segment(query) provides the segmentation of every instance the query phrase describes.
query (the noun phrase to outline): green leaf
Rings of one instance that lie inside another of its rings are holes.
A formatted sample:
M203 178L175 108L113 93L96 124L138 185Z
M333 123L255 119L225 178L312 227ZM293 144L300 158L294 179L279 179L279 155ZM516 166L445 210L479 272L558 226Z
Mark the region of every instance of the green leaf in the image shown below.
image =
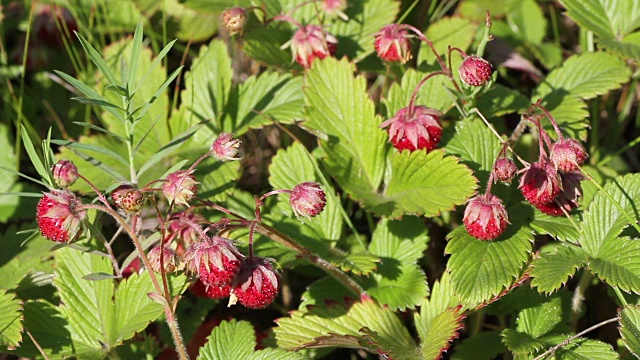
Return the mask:
M250 58L264 64L281 68L287 70L301 68L293 61L290 49L283 49L282 46L290 40L293 35L291 30L285 25L280 23L272 22L263 27L257 27L247 32L244 36L243 50L246 54Z
M533 94L532 99L542 98L546 101L552 101L557 98L570 94L585 99L590 99L618 88L629 80L631 72L625 62L617 57L603 52L589 52L572 56L564 61L562 67L552 71L538 87Z
M378 266L378 271L369 275L364 281L364 286L368 293L380 303L389 307L394 310L399 310L411 309L420 304L422 300L427 294L429 289L424 272L417 266L417 261L426 249L428 238L423 228L422 219L407 217L401 221L391 221L384 219L378 224L372 238L369 248L371 254L378 256L381 262Z
M463 327L462 322L465 316L460 314L460 308L451 308L437 315L430 323L428 329L421 331L427 335L421 339L421 358L426 359L437 359L441 357L443 352L447 350L453 340L458 337L458 330Z
M560 0L567 10L567 15L576 21L581 26L604 38L619 38L626 35L638 27L640 18L640 1L636 0L621 1L599 0Z
M438 53L446 59L449 46L453 47L457 47L465 51L471 45L478 27L477 23L475 23L468 19L456 16L451 17L444 17L435 22L430 24L425 34L426 37L433 42L434 47ZM425 61L430 64L434 64L436 60L432 50L424 43L420 41L420 49L418 55L418 64Z
M115 76L109 67L105 62L101 56L93 46L85 39L80 35L76 33L79 40L86 53L94 64L95 64L103 75L104 75L111 85L124 85L119 83Z
M223 162L215 161L212 160L201 164L196 171L196 176L201 182L198 190L200 199L208 199L214 201L223 201L235 190L235 183L240 176L240 161Z
M527 98L518 91L499 84L496 84L487 91L483 93L477 101L477 105L483 115L488 118L497 117L527 109L531 104L528 98Z
M140 176L149 169L165 158L179 147L186 141L190 139L193 134L201 127L195 126L178 135L172 140L161 148L154 154L150 157L140 169L137 176Z
M539 234L547 234L561 241L568 241L576 244L579 240L580 236L579 230L574 226L580 221L577 216L573 216L570 221L566 216L553 216L543 213L536 209L534 212L534 217L529 226Z
M5 289L0 289L0 345L5 345L8 349L16 348L22 342L22 305L20 300L12 293L7 293Z
M2 252L0 252L0 288L8 289L19 288L19 285L28 275L40 272L50 274L52 271L52 265L50 259L51 241L45 239L39 235L31 237L29 233L22 233L18 234L18 230L23 230L26 228L17 228L14 226L8 226L5 233L0 234L0 243L2 243Z
M232 68L231 59L227 51L227 46L223 41L214 40L207 46L201 46L199 56L194 60L190 71L186 73L184 81L185 87L181 94L181 109L185 109L184 122L192 126L204 121L207 125L195 134L194 141L199 144L210 144L213 138L217 137L217 133L221 131L221 123L223 112L228 101L232 82Z
M95 145L84 143L65 140L52 140L51 142L54 144L67 147L68 148L75 151L84 153L86 151L102 154L107 156L119 162L125 166L129 166L129 162L121 156L113 151L103 146Z
M54 72L61 77L70 84L91 99L97 100L106 103L111 103L92 88L71 76L59 71ZM122 113L115 108L111 106L106 106L105 109L115 117L120 123L124 122L124 117Z
M435 216L458 205L463 204L475 191L477 181L468 167L459 163L459 159L454 156L444 156L443 150L434 150L427 154L423 151L404 152L394 152L391 159L391 178L383 194L373 200L368 200L364 203L374 212L381 215L397 218L405 214L423 215L427 217ZM372 201L371 205L367 202Z
M519 312L516 322L517 324L516 330L520 332L528 334L537 339L548 333L558 324L562 321L562 305L560 296L556 296L547 301L535 307L527 308Z
M105 107L109 107L114 108L120 111L124 110L118 106L106 101L102 100L89 98L81 97L73 97L70 99L80 102L80 103L93 105Z
M163 313L162 305L151 300L146 294L156 291L149 275L149 273L145 273L141 274L135 273L120 283L115 294L115 323L116 327L110 337L110 343L119 345L125 340L132 338L136 332L140 332L146 328L149 323L159 318ZM181 293L187 282L186 276L182 275L178 276L173 276L169 275L167 278L171 295L175 296ZM155 275L161 285L162 283L160 277Z
M69 325L57 308L53 305L43 300L29 301L24 303L24 326L32 335L40 346L50 358L53 356L61 358L72 356L88 355L85 348L78 347L74 347L68 328ZM26 336L21 346L14 351L12 351L15 355L27 358L37 358L41 356L39 351L30 338ZM93 353L94 357L99 354Z
M622 234L623 230L629 226L630 222L627 216L631 216L636 224L640 217L635 209L640 200L640 174L631 174L616 178L614 182L605 185L604 190L612 197L611 201L602 191L597 193L583 217L583 235L580 242L583 248L590 258L589 268L604 281L613 286L618 286L625 291L640 293L640 242L630 239ZM618 205L625 211L619 210Z
M49 170L44 167L43 161L37 152L25 127L23 125L21 128L21 133L22 141L32 164L42 179L48 183L53 184L52 180L52 176L49 171Z
M387 308L380 306L367 296L363 296L362 300L357 302L350 301L345 305L336 303L328 306L313 307L304 311L297 310L290 313L290 317L277 319L278 327L274 328L275 337L278 347L291 350L306 348L319 348L330 347L363 348L373 352L386 353L389 347L400 349L415 349L416 345L408 332L394 312ZM376 343L385 342L386 348L369 345L367 338L375 334L376 338Z
M385 105L388 119L392 117L400 110L408 105L416 87L421 80L430 73L430 70L434 71L438 68L432 67L425 71L417 71L411 68L406 71L401 79L400 83L393 83L389 89L388 98L383 100ZM415 104L430 107L445 113L454 106L454 102L448 92L447 87L450 83L448 78L444 76L437 76L425 82L418 92L418 96Z
M501 341L500 334L498 331L484 331L467 338L455 346L455 351L451 356L451 360L466 360L470 359L479 360L491 360L499 357L499 354L504 352L507 350Z
M632 59L636 61L636 62L640 60L640 32L636 32L630 34L626 36L621 40L615 39L600 39L598 42L599 44L611 52L620 56L625 59Z
M586 141L590 125L589 114L586 102L577 96L570 94L561 98L552 98L546 104L547 109L557 121L560 127L567 136ZM553 131L550 122L543 122L543 126L552 137L555 137L555 131Z
M242 359L246 359L252 354L256 344L254 328L249 322L232 320L230 321L222 321L219 325L214 328L205 345L200 350L198 358L205 360Z
M596 360L605 360L618 359L620 355L612 349L611 345L600 341L583 338L579 338L572 341L567 345L560 348L555 352L556 359L563 360L583 359ZM557 335L545 339L548 346L551 346L559 344L568 338L571 335Z
M137 25L134 34L132 45L131 57L130 57L128 73L127 82L127 89L133 90L136 88L135 83L137 76L137 69L141 50L142 46L143 34L143 25L141 20Z
M533 269L529 272L532 278L531 286L536 287L539 292L548 294L556 291L566 283L570 277L574 275L577 270L585 266L588 260L586 255L582 249L576 246L568 244L559 244L555 247L553 252L542 253L539 258L534 260L532 264Z
M618 328L625 345L633 355L640 358L640 306L627 306L618 310L618 315L620 319Z
M513 10L509 12L506 19L509 26L514 33L528 43L540 45L546 34L547 23L543 13L540 7L535 0L524 0L519 2L517 6L513 8Z
M306 291L301 295L301 302L298 308L300 310L304 310L307 306L314 305L318 305L325 306L325 304L340 303L347 297L352 297L353 295L344 285L330 276L326 276L316 281L307 287Z
M507 348L511 351L516 355L522 355L531 354L535 353L544 347L544 343L540 340L534 338L529 334L517 331L513 329L508 328L508 329L503 330L501 334L503 343L507 346Z
M453 284L452 285L450 274L445 272L440 279L435 282L430 292L429 298L424 297L419 313L414 314L414 320L418 334L423 339L428 337L427 330L431 328L431 324L436 317L449 309L456 308L460 305L458 298L455 294Z
M301 119L303 110L302 78L273 72L266 72L258 76L251 76L239 85L237 93L235 108L229 112L234 113L229 121L225 121L224 128L226 132L235 133L237 137L251 128L258 128L275 122L284 123L292 123L297 119Z
M367 86L365 77L359 76L354 81L353 74L356 67L345 59L339 60L328 58L314 63L313 67L307 72L305 84L305 101L307 108L307 121L303 123L306 128L315 131L324 139L320 144L326 155L325 160L329 173L334 174L341 186L357 200L361 200L368 194L378 189L385 169L386 135L378 126L381 122L379 117L375 115L373 103L366 93Z
M339 254L343 256L327 256L327 260L341 269L346 272L350 272L356 275L363 275L367 276L372 272L379 268L378 264L380 263L381 259L373 254L365 253L352 253L350 252L345 255Z
M513 285L522 274L529 259L533 238L530 229L526 227L526 216L522 215L525 210L523 206L508 208L511 223L504 233L495 241L481 241L469 235L464 227L458 227L448 235L449 239L445 252L451 255L446 267L451 273L451 278L456 294L461 298L462 303L471 307L488 301L499 295L504 289Z

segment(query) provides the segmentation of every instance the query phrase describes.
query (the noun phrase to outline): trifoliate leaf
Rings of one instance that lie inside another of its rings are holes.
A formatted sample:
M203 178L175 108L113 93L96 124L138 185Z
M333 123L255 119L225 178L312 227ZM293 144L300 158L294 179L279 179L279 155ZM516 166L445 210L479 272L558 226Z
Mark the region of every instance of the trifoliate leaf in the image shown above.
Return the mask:
M478 25L470 20L462 17L453 16L455 17L444 17L429 25L425 35L428 39L432 41L435 49L444 59L448 58L448 46L456 47L466 51L471 44L474 38ZM420 49L418 55L418 64L425 61L430 64L437 64L435 56L433 52L426 43L420 41ZM453 52L454 56L459 56L457 52Z
M222 321L218 326L214 328L205 345L200 350L198 358L209 360L236 359L245 359L251 355L256 345L255 332L253 327L249 322L232 320L230 321Z
M603 191L597 193L583 217L583 235L580 242L583 248L590 258L589 267L595 274L612 286L619 286L622 290L640 293L640 243L620 234L633 222L638 223L636 204L640 203L640 174L631 174L616 178L614 182L605 185L604 190L612 197L611 201Z
M371 199L371 203L365 201L365 206L377 214L397 218L405 214L423 215L429 217L439 215L442 211L451 210L454 206L463 204L468 198L474 194L476 187L476 180L468 166L459 163L459 158L452 156L444 156L444 152L440 150L434 150L427 154L423 151L404 152L394 152L391 159L391 178L384 192L377 198Z
M504 352L507 350L501 341L500 332L496 331L484 331L464 340L455 346L455 351L451 356L451 360L467 360L471 359L478 360L491 360L497 358L499 354Z
M190 71L185 74L184 82L185 88L181 94L181 108L183 112L183 121L186 126L191 126L204 121L207 125L198 131L193 138L196 143L210 145L222 129L221 122L225 107L228 102L230 90L232 85L232 71L231 60L227 51L227 46L223 41L214 40L207 46L202 46L198 56L193 62Z
M613 2L605 0L560 0L567 10L567 16L573 19L581 26L593 32L599 36L608 39L619 38L629 33L638 27L638 18L640 18L640 1L636 0L632 0L617 2Z
M528 334L537 339L551 331L554 327L562 321L562 304L560 296L555 296L546 301L538 306L527 308L519 312L516 322L517 324L516 331Z
M555 247L555 251L541 254L539 258L533 261L530 274L532 278L531 286L536 287L539 292L548 294L554 292L563 286L575 273L579 268L586 266L587 261L587 257L583 250L576 246L568 244L559 244Z
M22 305L20 299L16 298L15 294L8 292L4 289L0 289L0 345L3 345L10 349L16 348L22 342L22 323L23 319L22 310Z
M416 346L408 331L402 324L396 314L388 308L379 306L374 300L367 296L363 296L361 300L357 302L350 301L346 304L330 303L325 306L310 307L305 311L296 310L290 313L290 317L277 319L278 327L274 328L275 337L278 347L291 350L306 348L340 347L353 348L362 348L375 353L388 353L391 349L400 349L411 352ZM375 340L373 344L369 344L369 339Z
M619 331L627 349L633 353L636 358L640 358L640 306L626 306L618 311L618 316L620 317L619 326Z
M333 174L342 188L356 200L361 201L365 199L378 189L385 169L386 133L378 127L381 122L380 117L375 114L373 103L366 93L367 86L365 77L352 78L356 67L345 59L341 60L327 58L322 61L314 62L313 66L307 73L305 81L305 103L307 107L307 120L303 125L326 140L319 142L326 155L325 162L329 173Z
M525 210L520 207L513 207L508 209L511 221L505 232L495 241L481 241L469 235L464 227L459 227L449 234L449 240L445 252L451 255L446 268L451 272L451 280L454 286L455 293L459 296L463 304L471 307L490 300L498 295L505 289L515 284L516 280L520 278L528 261L532 247L533 236L530 229L526 226L520 212Z
M223 130L237 136L241 135L251 128L258 128L275 122L284 123L290 123L302 118L303 105L302 84L302 78L273 72L266 72L258 76L251 76L239 85L237 93L233 93L232 97L236 96L235 102L229 112L228 116L223 120Z

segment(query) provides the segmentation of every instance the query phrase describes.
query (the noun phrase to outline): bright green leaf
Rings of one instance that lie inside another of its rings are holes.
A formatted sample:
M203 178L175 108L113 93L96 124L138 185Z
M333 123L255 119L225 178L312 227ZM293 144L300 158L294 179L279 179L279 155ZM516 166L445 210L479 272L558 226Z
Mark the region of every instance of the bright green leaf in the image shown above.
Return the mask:
M572 277L579 268L586 266L587 258L581 248L568 244L558 244L555 248L555 252L542 253L538 259L534 260L532 264L533 268L530 274L533 279L530 285L536 287L539 292L548 294L556 291L566 283L570 277Z
M507 348L511 351L516 355L520 355L531 354L536 352L544 347L544 343L540 340L534 338L530 335L526 333L516 331L516 330L508 328L504 330L501 334L503 343L507 346Z
M570 221L566 216L553 216L543 213L536 209L534 212L534 217L529 226L539 234L547 234L561 241L568 241L574 243L578 243L580 236L579 229L576 229L575 224L579 223L578 216L573 216Z
M512 31L524 40L525 42L537 45L540 45L546 34L547 23L543 13L540 7L535 0L523 0L518 3L518 6L514 7L512 11L509 12L506 19L508 24Z
M640 357L640 306L627 306L618 311L618 315L620 318L618 329L627 349L633 353L636 357Z
M578 24L587 29L604 38L618 38L626 35L638 27L640 16L640 1L636 0L619 1L605 0L560 0L567 10L567 16L575 20Z
M214 328L205 346L200 349L199 358L207 360L240 359L245 359L251 355L256 344L254 328L249 322L232 320L232 321L224 321Z
M496 84L483 94L481 96L478 100L477 105L483 115L488 118L496 117L511 113L515 113L521 110L526 109L531 105L529 99L527 98L518 91L507 87L500 84Z
M428 39L432 41L435 49L446 60L449 46L459 48L465 52L472 43L479 25L465 18L455 16L453 17L444 17L429 25L425 35ZM436 60L432 50L425 43L421 42L418 57L419 64L425 61L430 64L434 64ZM458 56L455 51L453 56Z
M519 312L516 322L517 324L516 330L530 335L536 339L548 333L558 324L562 321L562 310L561 297L555 296L537 306L527 308Z
M640 32L635 32L624 37L623 39L619 41L616 39L599 39L599 44L611 52L617 54L625 59L632 59L636 61L636 62L640 61Z
M15 294L6 292L4 289L0 289L0 345L4 345L11 349L16 347L22 342L22 305L20 299L16 298Z
M460 308L451 308L437 315L430 323L428 329L421 331L427 335L421 339L421 359L439 359L444 351L447 350L451 343L458 335L458 330L463 326L462 323L464 316L460 314Z

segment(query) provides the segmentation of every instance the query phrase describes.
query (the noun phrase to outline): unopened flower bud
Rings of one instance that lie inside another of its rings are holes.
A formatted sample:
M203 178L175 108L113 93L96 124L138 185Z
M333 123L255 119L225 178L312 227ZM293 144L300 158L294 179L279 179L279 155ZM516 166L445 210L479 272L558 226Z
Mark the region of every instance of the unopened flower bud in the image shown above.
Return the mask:
M380 58L385 61L390 62L398 61L404 64L406 62L411 59L411 45L409 39L409 35L406 29L397 24L391 24L382 28L375 36L374 46L377 53Z
M518 169L515 163L512 159L508 158L498 158L495 163L493 170L496 181L510 182L513 178Z
M219 161L226 161L239 160L238 154L241 141L233 138L232 134L221 132L212 145L210 150L212 155Z
M490 80L493 70L491 63L484 59L478 56L472 55L465 58L459 68L459 74L462 81L469 86L482 86Z
M133 186L127 184L123 184L116 188L111 194L112 199L115 205L119 208L123 210L127 213L137 213L141 211L144 200L144 194L139 190Z
M63 188L68 187L75 183L78 178L78 170L74 163L68 160L61 160L52 166L52 170L53 178L57 185Z
M322 212L326 204L326 199L324 190L316 182L305 182L295 186L291 191L289 202L296 216L301 217L306 217L308 218L316 216Z
M337 46L337 39L333 36L324 32L321 27L314 25L308 25L302 27L296 31L290 43L291 48L294 59L304 68L310 68L312 63L316 58L321 59L335 54Z
M230 35L233 35L242 32L247 20L247 13L245 8L239 7L232 7L224 10L221 16L222 23L227 30L228 30Z
M192 176L193 171L180 170L172 173L166 177L166 181L163 187L163 192L169 203L181 204L189 207L189 202L194 198L197 193L197 187L198 183L193 175Z
M177 259L175 251L171 247L165 246L162 250L162 246L158 245L149 251L147 255L152 271L157 272L161 272L161 258L165 273L170 273L175 271L177 263Z
M576 171L583 164L587 157L587 154L584 148L577 140L569 138L563 138L554 143L551 149L550 158L558 170L566 172Z

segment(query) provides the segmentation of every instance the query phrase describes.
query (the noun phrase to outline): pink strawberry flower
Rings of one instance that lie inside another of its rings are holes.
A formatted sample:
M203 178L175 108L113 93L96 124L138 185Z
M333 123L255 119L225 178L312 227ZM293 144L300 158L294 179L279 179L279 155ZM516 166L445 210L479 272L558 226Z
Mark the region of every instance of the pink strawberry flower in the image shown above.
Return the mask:
M210 149L210 151L213 157L220 161L225 161L239 160L238 154L241 141L237 139L233 139L233 135L223 132L219 134L219 135L213 143Z
M52 190L44 195L37 204L37 221L39 230L44 237L55 242L70 242L76 240L80 235L82 231L82 222L86 217L86 211L77 209L82 205L80 200L72 193L66 190Z
M490 193L485 194L474 197L468 203L464 213L463 222L469 234L478 239L483 240L492 240L500 236L504 231L509 223L507 212L500 198Z
M401 108L394 117L383 122L380 126L382 129L388 127L388 132L390 140L395 148L400 151L405 150L414 151L420 149L424 149L428 152L432 150L439 144L442 133L442 128L439 119L442 115L440 111L423 106L415 106L412 113L409 107Z
M385 61L390 62L398 61L404 64L411 59L411 45L409 39L409 35L406 29L402 28L402 26L398 24L391 24L382 28L379 32L375 34L374 46L377 53L380 58Z

